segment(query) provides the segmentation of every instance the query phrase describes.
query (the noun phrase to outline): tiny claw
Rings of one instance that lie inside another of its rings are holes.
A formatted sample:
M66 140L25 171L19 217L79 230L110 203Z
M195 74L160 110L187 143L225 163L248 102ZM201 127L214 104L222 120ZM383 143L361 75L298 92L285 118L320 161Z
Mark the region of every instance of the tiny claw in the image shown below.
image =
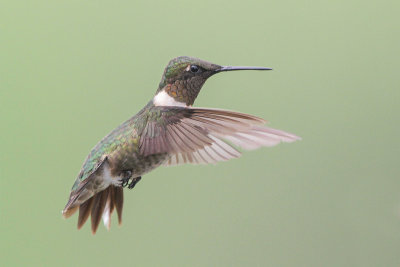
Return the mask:
M121 177L121 185L122 187L126 187L127 186L132 175L132 171L128 170L121 173L121 175L122 179Z
M128 185L129 179L130 178L125 178L121 180L121 185L122 187L126 187Z
M134 177L128 187L128 189L133 189L137 183L141 180L141 176L138 177L135 178Z

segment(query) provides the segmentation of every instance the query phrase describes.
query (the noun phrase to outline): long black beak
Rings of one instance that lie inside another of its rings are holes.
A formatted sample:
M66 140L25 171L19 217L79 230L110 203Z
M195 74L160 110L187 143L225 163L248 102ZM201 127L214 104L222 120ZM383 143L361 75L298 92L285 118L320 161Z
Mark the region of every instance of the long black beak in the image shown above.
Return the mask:
M272 70L272 68L260 67L242 66L222 66L221 68L216 70L216 72L228 71L245 70Z

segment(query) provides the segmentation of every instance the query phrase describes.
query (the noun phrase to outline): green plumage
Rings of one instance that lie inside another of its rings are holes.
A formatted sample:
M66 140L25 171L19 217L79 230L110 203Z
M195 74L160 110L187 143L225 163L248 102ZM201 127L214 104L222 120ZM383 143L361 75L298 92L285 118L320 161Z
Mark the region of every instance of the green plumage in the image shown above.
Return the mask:
M222 66L191 57L179 57L170 61L164 72L155 97L137 114L123 123L100 141L92 150L86 159L78 176L72 188L69 199L63 211L63 216L67 218L73 214L79 209L78 228L82 227L90 214L92 225L92 232L95 233L102 216L106 227L110 226L111 213L116 209L118 216L118 220L121 224L123 201L123 187L128 186L131 190L140 180L142 175L163 164L174 165L189 163L194 164L206 164L238 158L241 154L232 145L250 150L263 146L272 146L282 142L292 142L299 139L297 136L278 130L262 126L266 121L251 115L223 110L191 107L206 80L213 75L224 71L241 70L270 70L263 67L238 67Z
M111 157L110 161L113 163L114 171L116 173L133 168L133 175L140 175L140 174L148 171L147 168L152 167L153 164L159 164L160 159L165 157L165 155L154 155L147 157L142 156L139 152L139 145L140 135L143 131L148 121L160 121L161 110L154 106L152 102L149 102L140 112L123 123L101 140L92 150L86 159L78 176L71 190L76 190L81 182L88 178L97 168L101 164L105 157Z

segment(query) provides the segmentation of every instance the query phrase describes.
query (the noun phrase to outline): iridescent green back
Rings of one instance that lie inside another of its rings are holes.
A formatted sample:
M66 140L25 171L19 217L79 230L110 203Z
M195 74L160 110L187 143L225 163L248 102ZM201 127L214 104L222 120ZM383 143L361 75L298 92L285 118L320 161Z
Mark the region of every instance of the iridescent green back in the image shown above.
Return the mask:
M86 159L78 176L72 188L72 191L77 189L80 183L89 177L97 168L101 163L104 158L104 155L109 155L118 148L123 145L127 143L133 139L139 138L138 133L145 125L147 119L142 116L145 112L152 104L150 101L140 112L128 120L123 123L115 129L105 137L92 149L90 153Z

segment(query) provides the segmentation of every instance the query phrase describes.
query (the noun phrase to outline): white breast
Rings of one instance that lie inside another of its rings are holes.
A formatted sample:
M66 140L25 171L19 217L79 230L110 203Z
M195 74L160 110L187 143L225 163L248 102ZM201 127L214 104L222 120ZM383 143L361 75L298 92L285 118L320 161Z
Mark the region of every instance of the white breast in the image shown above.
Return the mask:
M164 91L166 90L161 90L153 99L153 104L156 106L174 106L187 107L187 105L185 103L177 101L172 97L168 95L169 94Z

